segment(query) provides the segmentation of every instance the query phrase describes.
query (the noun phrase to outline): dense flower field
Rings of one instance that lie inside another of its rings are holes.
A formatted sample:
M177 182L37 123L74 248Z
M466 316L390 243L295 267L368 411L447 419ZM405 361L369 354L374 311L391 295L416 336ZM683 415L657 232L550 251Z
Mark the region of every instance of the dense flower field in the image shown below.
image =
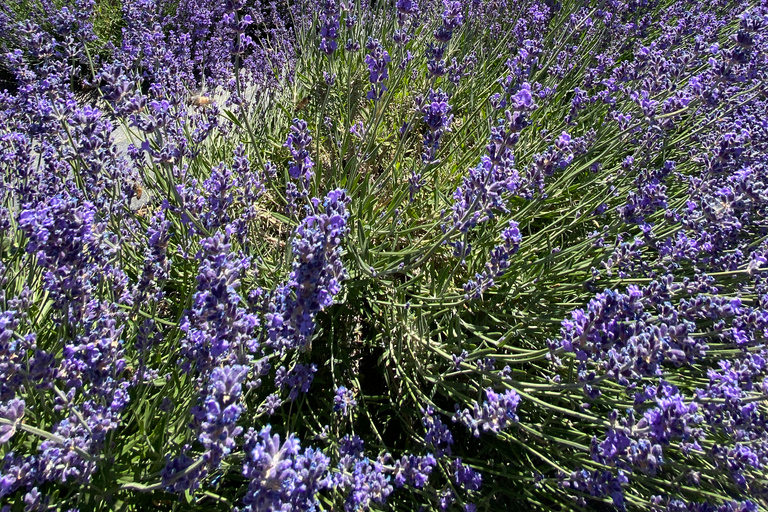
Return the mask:
M221 0L9 0L0 10L0 173L0 503L3 511L79 510L406 511L595 510L737 512L768 511L768 5L762 0Z

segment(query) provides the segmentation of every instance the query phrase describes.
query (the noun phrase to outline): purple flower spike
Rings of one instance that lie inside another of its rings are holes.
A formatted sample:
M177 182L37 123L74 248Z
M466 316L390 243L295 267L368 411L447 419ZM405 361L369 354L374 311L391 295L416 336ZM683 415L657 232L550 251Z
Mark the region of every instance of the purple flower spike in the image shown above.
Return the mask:
M513 390L508 390L500 395L490 388L485 388L486 399L482 405L475 403L472 410L468 409L460 410L459 404L456 404L456 412L452 421L461 423L469 429L475 437L479 437L481 432L498 433L519 420L516 411L521 397Z
M345 416L353 411L357 406L357 402L352 391L343 386L339 386L336 391L334 398L334 411L341 412L341 414Z

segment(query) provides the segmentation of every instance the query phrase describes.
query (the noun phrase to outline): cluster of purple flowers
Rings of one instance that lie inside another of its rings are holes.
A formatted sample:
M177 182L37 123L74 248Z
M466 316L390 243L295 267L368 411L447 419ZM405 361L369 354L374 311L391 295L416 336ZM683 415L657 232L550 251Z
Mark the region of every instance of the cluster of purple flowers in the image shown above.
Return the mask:
M202 405L193 413L200 422L200 433L198 438L206 452L209 462L213 466L218 466L221 460L232 452L235 447L235 438L241 434L244 429L236 424L245 407L239 403L242 392L242 384L249 369L240 365L217 367L211 373L207 396Z
M424 136L424 150L422 154L422 159L424 163L435 163L439 162L436 158L438 148L442 137L445 133L450 132L450 126L453 119L451 112L451 107L448 102L449 97L446 93L439 89L435 91L431 89L426 98L417 98L416 103L416 107L423 115L423 119L427 127L427 130Z
M341 283L347 275L341 259L341 243L347 231L347 221L349 214L347 210L349 199L343 190L337 189L327 195L321 206L324 212L306 216L296 230L292 243L293 264L291 273L287 281L279 287L271 297L266 318L270 343L278 350L305 348L310 340L315 327L314 318L317 313L332 304L335 296L341 291ZM318 211L322 204L313 202Z
M297 181L298 185L292 181L286 184L286 195L289 213L295 213L298 208L298 201L307 198L313 174L314 163L311 158L310 148L311 150L312 137L308 130L306 121L299 119L294 119L284 146L289 149L292 159L289 165L289 174L292 179Z
M478 298L482 296L483 292L494 286L496 278L502 277L510 265L509 258L518 251L522 238L517 222L510 221L509 226L502 231L501 235L502 239L502 243L496 246L491 250L490 259L482 273L477 273L474 279L470 279L464 286L464 290L467 298Z
M314 164L311 158L310 153L311 144L313 139L308 130L306 121L299 119L294 119L288 136L284 146L288 148L293 159L290 164L289 171L291 178L297 180L301 178L302 184L306 187L314 174L313 170Z
M481 432L498 433L519 420L516 411L521 398L514 390L508 389L502 394L496 393L491 387L484 390L487 399L481 404L475 403L472 410L468 409L462 410L457 403L453 421L462 424L470 430L475 437L479 437Z
M455 30L462 26L463 22L463 6L460 1L444 0L443 2L444 10L442 14L442 25L435 31L434 36L437 41L444 43L446 43L452 39Z
M461 2L450 0L443 0L443 10L441 14L441 25L432 33L437 44L429 43L426 50L427 66L427 75L436 78L444 76L447 72L446 63L444 57L448 44L453 37L455 31L463 25L464 17L463 15L464 7Z
M513 98L514 111L505 111L505 118L492 128L489 142L479 164L470 170L454 194L450 227L442 228L464 233L494 217L494 212L508 212L505 196L518 193L524 183L516 169L513 148L518 141L520 131L528 125L527 112L536 108L530 94L530 85L524 84ZM519 243L517 225L514 221L503 235L505 243L493 250L499 261L491 264L497 266L504 265L503 261L516 251ZM479 276L469 284L468 294L474 296L491 286L493 277L487 270L484 278ZM455 240L450 242L457 257L465 258L470 254L471 245L464 240ZM505 269L489 269L496 273L495 277L500 277ZM476 289L480 292L469 292Z
M248 510L464 509L549 506L682 511L757 511L768 501L768 430L764 406L768 390L768 243L765 239L768 191L767 6L734 0L602 3L402 0L374 7L343 0L280 1L123 0L117 8L119 34L96 23L110 6L91 0L24 3L25 20L14 5L0 5L0 81L10 75L13 90L0 92L0 497L8 510L45 510L155 502L154 491L195 499L197 491ZM321 99L288 126L282 98L307 84ZM360 72L367 76L369 102L359 104ZM428 178L436 184L428 203L418 194ZM364 151L349 154L347 127ZM407 184L388 178L413 165ZM423 137L409 137L413 119L423 124ZM397 271L379 261L406 256ZM481 498L484 480L500 493ZM338 59L339 40L348 37L345 59ZM288 164L285 178L267 158ZM445 266L445 245L458 259ZM288 216L267 210L288 205ZM428 216L447 204L439 221ZM365 36L367 55L356 55Z
M397 0L396 4L398 29L395 30L393 34L393 40L399 45L404 46L411 40L412 36L409 32L409 23L414 24L417 22L413 19L418 15L419 9L418 1L410 0Z
M435 415L434 407L428 406L424 412L424 416L422 421L425 428L426 428L425 441L429 447L434 448L438 457L444 454L450 455L451 451L451 446L454 442L453 437L447 425L443 423L439 416Z
M124 338L126 310L131 308L134 295L126 275L115 261L117 238L101 218L98 207L73 190L71 195L56 196L34 203L30 200L16 216L18 230L26 236L25 248L39 271L35 280L46 295L46 302L51 309L50 318L56 332L52 344L42 332L40 338L34 327L33 296L26 285L20 293L7 298L3 289L2 333L0 337L0 368L2 372L2 444L14 443L21 433L32 433L38 439L30 453L8 451L0 470L3 476L0 497L26 490L25 500L32 504L48 502L37 487L49 482L72 482L87 483L98 469L97 460L108 445L108 438L120 425L121 415L130 401ZM36 406L31 407L25 390L30 387L48 395L49 407L58 413L42 428L26 426L27 418L34 418ZM111 290L108 296L101 292L103 288Z
M371 88L367 94L367 98L376 102L380 100L387 88L384 82L389 78L388 65L391 60L390 55L379 40L369 37L365 46L369 51L365 58L365 62L368 67Z
M596 69L594 80L603 80L605 94L593 96L586 89L573 96L572 119L582 115L589 102L606 102L616 109L616 96L620 91L634 106L630 112L613 111L621 129L650 146L659 147L682 119L678 113L696 107L711 113L726 112L715 130L707 130L702 146L691 145L698 168L681 171L682 161L640 162L630 154L621 163L622 172L636 176L633 186L615 210L626 224L637 226L638 234L627 243L628 232L617 234L615 247L592 276L609 277L661 276L645 287L629 286L625 293L608 290L596 295L585 310L576 310L562 324L561 339L552 346L573 354L588 406L609 392L604 380L619 382L634 401L623 418L615 410L609 417L612 427L592 440L591 458L610 470L580 469L569 475L560 475L562 487L600 498L609 497L618 509L629 508L634 481L683 466L680 478L694 488L704 487L712 478L750 492L730 495L741 499L704 502L674 491L651 497L652 510L754 510L766 491L760 475L764 462L765 424L753 400L759 400L766 370L763 350L765 306L762 253L754 244L757 197L752 173L765 167L764 158L746 148L747 143L764 148L765 140L753 114L766 108L761 99L734 113L728 94L738 94L740 85L756 77L748 64L754 43L747 34L754 11L739 18L739 29L748 44L727 49L705 43L711 30L718 30L723 22L698 9L688 12L676 5L670 12L681 17L669 23L661 40L637 49L635 62L612 66ZM691 78L674 96L661 103L653 94L676 83L693 60L703 62L708 71ZM700 376L688 394L664 379L680 366ZM736 289L709 276L723 270L745 272ZM702 33L691 48L679 43L682 19L688 32L696 23ZM681 182L688 188L684 201L674 206L675 188ZM696 276L674 282L671 275L694 267ZM727 360L714 347L731 346ZM669 226L680 226L672 234L657 235ZM695 457L705 457L710 466L692 463ZM635 79L642 87L626 86Z
M354 397L352 390L348 389L344 386L339 386L334 397L334 410L339 412L343 415L351 414L358 404Z
M321 27L320 32L321 40L319 49L326 54L331 56L338 47L337 40L339 36L340 22L340 13L339 8L335 0L327 0L324 4L324 8L321 17Z
M237 292L241 276L250 264L248 258L232 252L228 234L219 232L213 237L201 240L202 250L199 257L201 262L197 279L198 283L192 306L181 320L180 327L185 336L181 344L181 367L186 371L194 371L197 375L207 376L222 363L236 363L238 353L254 353L258 348L256 337L256 329L259 325L259 319L242 306L242 298Z
M246 459L243 465L243 474L248 480L248 491L243 501L248 511L272 510L314 510L319 503L317 493L333 485L328 470L331 461L322 451L307 447L302 453L300 442L291 433L282 443L279 434L273 434L269 425L257 432L252 429L246 432L244 449Z

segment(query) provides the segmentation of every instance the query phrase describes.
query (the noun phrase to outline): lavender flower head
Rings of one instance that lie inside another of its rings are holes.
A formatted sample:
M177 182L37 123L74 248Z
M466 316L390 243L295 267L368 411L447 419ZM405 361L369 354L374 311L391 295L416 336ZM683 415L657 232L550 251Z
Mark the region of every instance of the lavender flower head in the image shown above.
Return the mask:
M328 487L331 483L328 471L330 460L319 450L308 448L302 453L299 441L291 434L281 443L279 434L272 434L271 426L267 425L259 433L252 429L247 434L244 448L246 459L243 465L243 474L249 481L248 491L243 501L246 506L245 511L254 512L264 510L315 510L318 504L317 493Z
M490 388L485 388L486 400L481 404L475 403L472 410L468 409L461 410L457 403L455 407L456 411L452 421L463 424L472 432L475 437L479 437L481 432L498 433L519 420L516 411L521 397L513 390L508 390L503 394L499 394Z
M436 455L440 457L445 454L450 456L451 452L451 446L454 442L453 437L447 425L443 423L440 417L435 415L434 407L428 406L424 412L422 423L426 429L425 438L426 444L436 450Z
M306 121L297 118L293 120L290 131L284 146L288 148L293 159L290 163L289 168L289 174L292 179L296 179L303 178L303 182L306 186L312 178L314 163L311 158L309 149L313 140L308 128Z
M320 46L320 50L327 55L331 55L338 47L338 42L340 23L340 12L337 4L335 0L326 0L323 4L323 11L320 20L321 26L320 33L321 39Z
M369 79L371 84L371 88L367 95L367 98L374 101L378 101L387 89L383 82L388 78L388 65L391 60L389 53L384 48L378 39L369 38L366 44L366 48L371 52L365 56L365 62L368 67L369 73Z
M442 25L435 31L434 35L435 39L442 43L446 43L451 40L454 31L460 27L463 23L463 6L460 1L450 0L443 0L444 10L442 14Z
M209 464L216 467L223 458L230 454L235 446L235 440L243 431L242 427L236 425L245 407L239 402L242 391L242 383L248 371L247 367L235 365L216 368L212 372L208 389L208 395L197 413L203 420L200 426L199 440L209 455Z
M426 99L417 98L417 107L422 114L428 130L425 134L424 139L424 150L422 156L423 163L437 163L436 154L443 134L450 131L450 125L453 119L451 112L451 107L448 103L449 97L446 93L439 89L436 91L431 89Z
M341 282L347 277L341 258L341 243L347 232L348 213L346 209L349 200L344 191L339 189L329 193L323 204L325 212L307 216L296 229L292 242L293 264L289 279L275 291L266 316L270 342L281 350L307 347L314 329L314 319L317 313L332 304L335 296L341 291Z
M343 386L339 386L336 391L334 398L334 411L340 412L344 416L351 414L353 410L357 407L357 402L352 391Z
M485 270L481 273L477 273L474 279L470 279L464 286L465 298L480 298L484 292L495 285L495 279L503 276L511 265L510 259L519 249L522 238L517 222L511 220L508 227L502 231L502 243L494 247L491 251L491 257L490 261L486 263Z

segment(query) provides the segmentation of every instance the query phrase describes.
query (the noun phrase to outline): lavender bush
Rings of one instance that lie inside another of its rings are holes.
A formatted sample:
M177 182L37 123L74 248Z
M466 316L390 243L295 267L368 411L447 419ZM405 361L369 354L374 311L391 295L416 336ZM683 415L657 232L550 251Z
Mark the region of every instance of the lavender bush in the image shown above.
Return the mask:
M574 510L745 512L768 510L768 42L768 3L736 0L606 1L398 0L394 2L201 0L11 0L0 9L0 203L0 506L3 511L61 510L423 511Z

